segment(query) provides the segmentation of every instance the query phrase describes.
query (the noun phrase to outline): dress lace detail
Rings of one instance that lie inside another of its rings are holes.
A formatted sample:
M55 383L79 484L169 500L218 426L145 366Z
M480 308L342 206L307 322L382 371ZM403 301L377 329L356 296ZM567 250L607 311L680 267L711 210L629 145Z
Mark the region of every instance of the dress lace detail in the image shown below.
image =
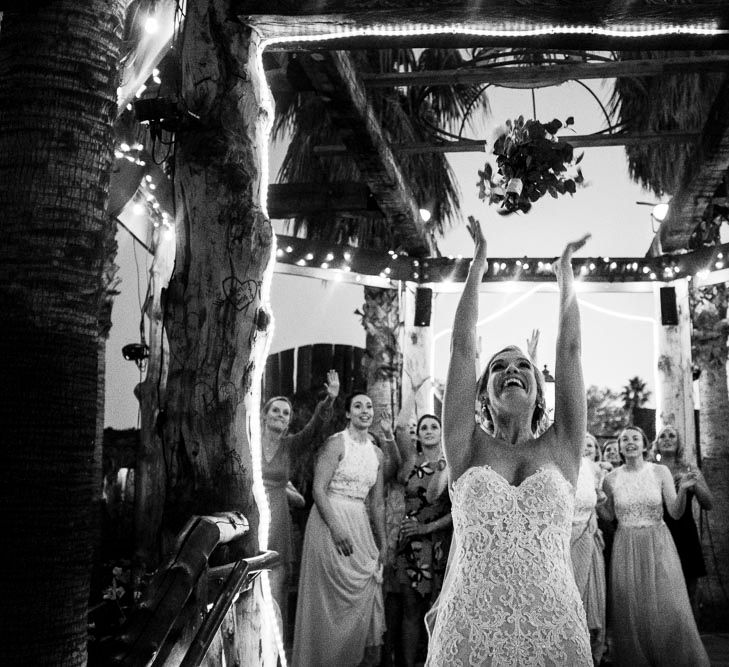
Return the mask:
M374 447L371 442L360 443L353 440L347 431L343 432L344 446L344 454L329 483L328 492L337 495L363 500L376 481L378 468L378 462Z
M487 466L469 468L452 486L452 512L455 534L448 574L438 606L426 665L460 667L480 665L506 666L593 665L583 607L572 574L569 551L574 500L572 486L556 468L540 469L515 487Z
M627 471L623 466L617 470L614 483L614 504L616 516L620 525L626 527L641 527L657 525L663 523L663 501L660 481L657 477L652 463L645 463L639 471Z

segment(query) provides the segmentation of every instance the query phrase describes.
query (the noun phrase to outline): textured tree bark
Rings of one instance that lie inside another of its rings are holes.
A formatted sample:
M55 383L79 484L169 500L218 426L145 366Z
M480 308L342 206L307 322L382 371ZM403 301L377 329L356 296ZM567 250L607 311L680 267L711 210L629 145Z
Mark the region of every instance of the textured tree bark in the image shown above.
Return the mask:
M92 547L97 534L94 498L98 496L98 480L95 474L101 442L97 438L100 301L108 221L105 211L112 154L112 122L116 107L116 90L125 1L80 3L61 0L22 14L5 13L0 34L0 303L4 319L0 341L6 390L0 408L2 432L3 555L14 567L2 569L0 588L3 612L0 660L1 664L82 665L86 662L87 614Z
M258 413L251 394L255 373L254 347L267 330L270 319L262 301L264 274L271 260L272 228L261 208L260 192L265 146L265 125L270 122L257 69L258 37L236 19L230 0L196 0L187 3L181 53L182 73L182 103L191 114L176 135L175 186L177 197L177 245L175 270L167 292L166 319L170 353L166 400L158 423L162 426L167 494L162 528L175 534L191 515L240 510L250 522L250 536L231 546L230 558L258 552L259 513L253 493L253 455L249 438L250 419ZM261 615L248 612L259 603L258 595L246 595L238 606L236 637L238 664L261 664Z
M701 371L699 379L700 414L700 445L702 470L714 499L712 511L706 512L702 532L702 542L708 575L701 580L701 609L700 626L703 631L727 631L729 627L729 601L726 596L726 583L729 578L729 469L729 449L727 441L729 430L729 394L727 386L727 303L728 297L726 285L718 285L702 291L705 296L696 304L693 315L694 331L694 358Z
M389 410L395 417L400 403L399 389L402 360L399 341L400 322L399 317L399 299L397 290L371 287L365 287L365 301L362 312L362 323L366 333L366 349L367 391L373 403L375 416L373 424L373 431L380 435L379 420L383 410Z
M156 427L165 393L167 369L167 346L164 334L164 316L161 292L168 286L175 259L175 240L174 227L166 222L154 230L152 245L155 256L150 271L149 299L146 310L149 321L149 356L145 378L135 391L140 402L141 421L140 444L135 466L134 527L134 581L136 586L146 570L157 566L162 555L159 530L164 508L166 493L166 471L162 443Z

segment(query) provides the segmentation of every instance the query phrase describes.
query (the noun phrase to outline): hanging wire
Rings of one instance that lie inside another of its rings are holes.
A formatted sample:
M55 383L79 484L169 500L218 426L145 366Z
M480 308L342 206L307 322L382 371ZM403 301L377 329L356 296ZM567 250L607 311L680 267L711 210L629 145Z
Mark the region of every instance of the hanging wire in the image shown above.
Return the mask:
M608 128L607 128L611 133L614 129L614 126L612 124L611 119L605 107L602 102L593 90L587 85L583 82L579 80L574 81L580 85L590 93L597 103L602 111L606 121Z

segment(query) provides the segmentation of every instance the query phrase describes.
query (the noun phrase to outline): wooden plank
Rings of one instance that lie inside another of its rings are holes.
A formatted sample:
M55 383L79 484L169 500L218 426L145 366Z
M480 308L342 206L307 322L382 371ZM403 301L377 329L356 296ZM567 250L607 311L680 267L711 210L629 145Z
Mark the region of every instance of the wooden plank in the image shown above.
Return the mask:
M333 356L334 350L332 344L314 344L312 347L312 357L310 386L317 390L322 389L327 377L327 373L333 366Z
M297 349L296 387L296 393L303 392L310 390L311 385L312 357L312 345L302 346Z
M393 226L397 242L412 255L424 256L431 254L429 240L420 217L418 204L390 149L378 120L367 99L365 91L355 67L348 54L341 52L302 55L297 59L323 100L327 103L327 110L334 124L339 130L344 144L355 161L364 181L369 187L380 209Z
M651 132L578 135L562 135L558 137L559 141L569 143L575 148L594 147L604 147L637 144L653 144L683 142L689 143L697 141L701 138L701 132L668 131L657 133ZM432 152L444 153L459 152L487 152L487 142L483 140L463 140L436 144L422 142L402 144L393 144L391 148L393 152L399 154L404 153L408 154ZM313 150L316 154L325 155L343 155L349 151L344 144L315 146Z
M268 214L271 219L284 219L314 214L323 211L334 211L344 214L382 218L383 213L379 208L372 193L367 185L361 183L335 182L333 183L291 183L271 184L268 189Z
M279 387L279 395L292 396L294 393L294 356L295 350L292 348L279 352L279 366L280 370Z
M333 367L339 375L340 379L340 396L345 397L350 393L352 385L352 367L353 361L352 346L347 345L335 344L334 346Z
M582 3L557 3L545 0L522 4L482 0L477 7L464 0L441 0L437 3L404 0L395 4L390 0L377 4L370 2L365 10L358 0L323 0L308 3L286 15L245 14L245 7L241 11L241 18L268 39L281 40L268 48L331 48L338 49L442 46L450 48L511 45L534 48L574 48L598 50L655 49L720 49L729 47L727 4L721 0L710 0L677 5L671 4L631 5L627 11L623 3L586 2Z
M402 73L363 73L362 78L366 88L410 86L440 86L484 84L489 83L504 86L516 84L520 87L537 87L560 84L572 80L603 79L621 77L638 77L685 73L694 73L714 71L729 71L729 54L714 54L713 55L599 62L569 62L547 65L501 66L476 66L452 70L406 72Z
M274 396L282 394L280 387L280 379L281 373L279 363L279 355L276 353L269 355L267 359L264 374L264 385L262 389L261 396L263 402Z
M729 79L726 79L719 91L709 113L701 139L692 159L687 162L686 169L678 190L671 199L668 215L662 223L648 252L652 256L686 249L692 233L701 223L707 207L712 202L714 194L725 177L729 168Z

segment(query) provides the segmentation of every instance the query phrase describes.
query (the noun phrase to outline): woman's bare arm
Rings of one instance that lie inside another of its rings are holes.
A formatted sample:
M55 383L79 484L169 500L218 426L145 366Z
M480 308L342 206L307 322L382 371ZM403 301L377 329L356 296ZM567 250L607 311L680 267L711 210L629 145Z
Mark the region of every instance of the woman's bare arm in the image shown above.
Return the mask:
M559 445L568 448L566 453L578 463L581 456L586 432L586 404L584 383L581 360L581 325L571 260L573 253L583 247L589 237L587 235L578 240L567 244L555 267L560 294L559 320L556 351L555 386L555 408L554 427Z
M669 514L672 518L677 519L682 516L686 508L686 504L687 490L695 485L695 476L687 480L687 476L682 477L677 490L670 470L667 466L660 464L652 464L660 479L663 499Z
M487 264L486 242L479 222L470 216L470 232L475 242L474 255L455 315L452 333L450 358L443 404L443 444L446 460L450 469L451 481L455 482L470 464L473 455L472 448L473 433L476 427L474 410L477 397L476 373L478 301L479 289Z

